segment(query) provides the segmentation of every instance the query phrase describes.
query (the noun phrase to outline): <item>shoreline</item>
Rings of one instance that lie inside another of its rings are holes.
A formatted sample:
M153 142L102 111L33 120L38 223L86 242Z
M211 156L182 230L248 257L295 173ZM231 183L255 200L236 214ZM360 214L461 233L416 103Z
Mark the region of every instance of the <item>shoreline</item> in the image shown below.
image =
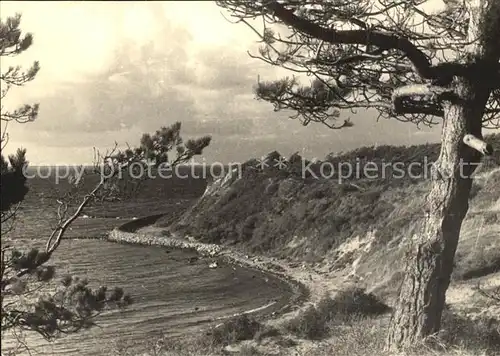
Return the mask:
M292 294L278 310L270 311L280 302L274 301L256 308L213 320L214 322L226 320L239 315L248 314L258 314L254 318L267 320L281 316L297 308L301 307L310 300L311 292L306 284L294 277L286 268L269 257L259 256L249 256L221 245L198 242L188 238L179 237L172 235L166 237L159 234L145 233L138 232L142 228L149 227L166 214L158 214L139 218L128 221L108 232L105 236L81 238L77 239L99 239L111 242L147 246L153 246L195 251L200 257L216 259L219 264L227 264L255 271L260 274L274 278L287 286Z

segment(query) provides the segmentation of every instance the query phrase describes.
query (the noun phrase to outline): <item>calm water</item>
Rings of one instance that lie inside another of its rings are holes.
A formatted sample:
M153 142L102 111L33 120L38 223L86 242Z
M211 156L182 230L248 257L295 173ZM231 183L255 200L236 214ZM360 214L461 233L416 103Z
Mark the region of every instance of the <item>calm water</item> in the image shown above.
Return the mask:
M277 280L251 270L225 265L215 269L207 268L211 260L201 259L193 262L189 261L193 254L185 251L113 243L100 240L87 240L65 239L54 256L53 262L59 275L69 273L88 278L92 285L122 286L132 297L135 303L124 311L114 311L100 316L97 320L100 326L74 335L66 336L49 345L35 336L28 335L28 341L33 355L109 355L116 344L127 345L138 351L142 349L140 345L162 335L174 335L197 332L202 328L206 328L213 319L260 307L277 300L276 307L285 302L291 294L289 288ZM38 236L45 236L50 227L47 209L25 210L16 230L12 235L18 241L44 242ZM113 219L82 219L75 224L69 236L74 237L98 233L124 222Z

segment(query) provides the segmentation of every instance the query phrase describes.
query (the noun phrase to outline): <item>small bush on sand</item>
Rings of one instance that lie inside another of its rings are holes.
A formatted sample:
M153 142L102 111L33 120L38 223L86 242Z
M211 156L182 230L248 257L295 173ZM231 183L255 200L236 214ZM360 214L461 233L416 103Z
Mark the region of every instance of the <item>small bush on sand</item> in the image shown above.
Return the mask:
M211 330L207 336L212 345L227 345L235 343L239 341L253 339L257 332L262 329L262 325L257 321L248 317L246 313L232 318L213 328Z
M285 324L285 328L289 331L300 337L310 339L320 339L327 335L330 329L333 325L345 323L355 319L360 319L372 316L383 314L391 310L389 307L378 299L371 293L366 293L364 289L358 288L352 288L338 293L334 298L327 296L321 299L316 306L311 306L301 312Z
M254 340L258 342L262 341L264 338L277 336L280 334L278 329L272 326L266 325L262 325L260 329L258 329L254 336Z
M384 353L385 340L387 331L385 325L387 321L380 319L366 319L347 327L337 330L332 334L330 339L324 344L318 343L318 347L314 348L303 354L305 356L328 356L332 355L339 356L366 356L381 355L385 356L389 354Z

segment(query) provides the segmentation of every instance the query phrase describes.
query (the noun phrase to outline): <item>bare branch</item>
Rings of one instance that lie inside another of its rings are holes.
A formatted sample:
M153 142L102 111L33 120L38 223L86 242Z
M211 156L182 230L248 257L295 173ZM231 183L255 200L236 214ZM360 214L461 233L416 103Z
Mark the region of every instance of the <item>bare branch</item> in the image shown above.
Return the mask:
M474 149L482 154L487 156L491 156L492 155L494 150L491 144L489 144L471 134L466 134L468 135L464 136L463 141L466 145Z

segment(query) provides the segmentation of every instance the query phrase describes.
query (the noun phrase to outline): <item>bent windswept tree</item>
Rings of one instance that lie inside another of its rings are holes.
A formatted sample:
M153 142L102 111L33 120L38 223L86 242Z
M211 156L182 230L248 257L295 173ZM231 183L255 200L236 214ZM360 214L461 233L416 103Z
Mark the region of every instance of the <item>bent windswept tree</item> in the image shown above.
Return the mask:
M281 0L277 1L216 1L219 6L225 8L236 21L247 25L260 36L263 44L258 55L249 54L272 65L314 77L310 84L304 85L294 77L271 82L259 82L256 89L257 98L273 103L275 110L292 109L305 126L312 121L322 123L333 129L351 126L351 121L336 122L341 109L372 108L377 110L380 116L421 125L442 124L441 152L432 169L432 187L428 196L424 222L419 233L412 237L412 248L387 337L387 349L395 350L409 347L440 329L441 318L462 222L468 210L468 199L474 172L483 154L491 154L493 149L482 140L482 128L499 128L500 121L500 1L496 0L401 0L363 0L355 1ZM260 29L256 28L251 20L259 19Z
M201 154L211 141L211 136L206 136L184 141L181 136L181 123L177 122L167 127L162 127L153 134L143 134L138 146L119 151L117 144L111 151L101 154L96 151L94 167L88 173L100 178L84 192L78 180L73 182L71 190L57 201L57 221L50 235L46 237L45 248L39 249L9 236L18 214L18 209L28 192L26 149L19 149L5 159L3 154L8 142L7 124L12 123L26 124L37 119L39 104L24 105L10 111L5 108L3 101L12 87L21 87L34 79L40 68L37 61L28 69L23 71L20 66L10 66L0 75L2 106L0 112L2 131L0 143L1 202L0 206L1 228L0 280L0 312L2 340L2 354L15 354L23 350L31 351L20 334L27 331L35 333L50 341L63 334L76 333L95 324L95 318L108 308L123 308L133 300L118 287L112 289L105 286L91 288L87 280L65 275L56 283L56 267L49 264L71 225L91 204L117 194L124 194L123 190L117 192L109 187L117 186L124 172L130 172L132 168L141 169L163 165L170 167L187 162L193 157ZM30 48L33 42L32 33L23 34L20 28L21 14L0 21L0 57L16 57ZM12 350L3 350L11 336L18 340ZM71 198L76 198L75 204Z

